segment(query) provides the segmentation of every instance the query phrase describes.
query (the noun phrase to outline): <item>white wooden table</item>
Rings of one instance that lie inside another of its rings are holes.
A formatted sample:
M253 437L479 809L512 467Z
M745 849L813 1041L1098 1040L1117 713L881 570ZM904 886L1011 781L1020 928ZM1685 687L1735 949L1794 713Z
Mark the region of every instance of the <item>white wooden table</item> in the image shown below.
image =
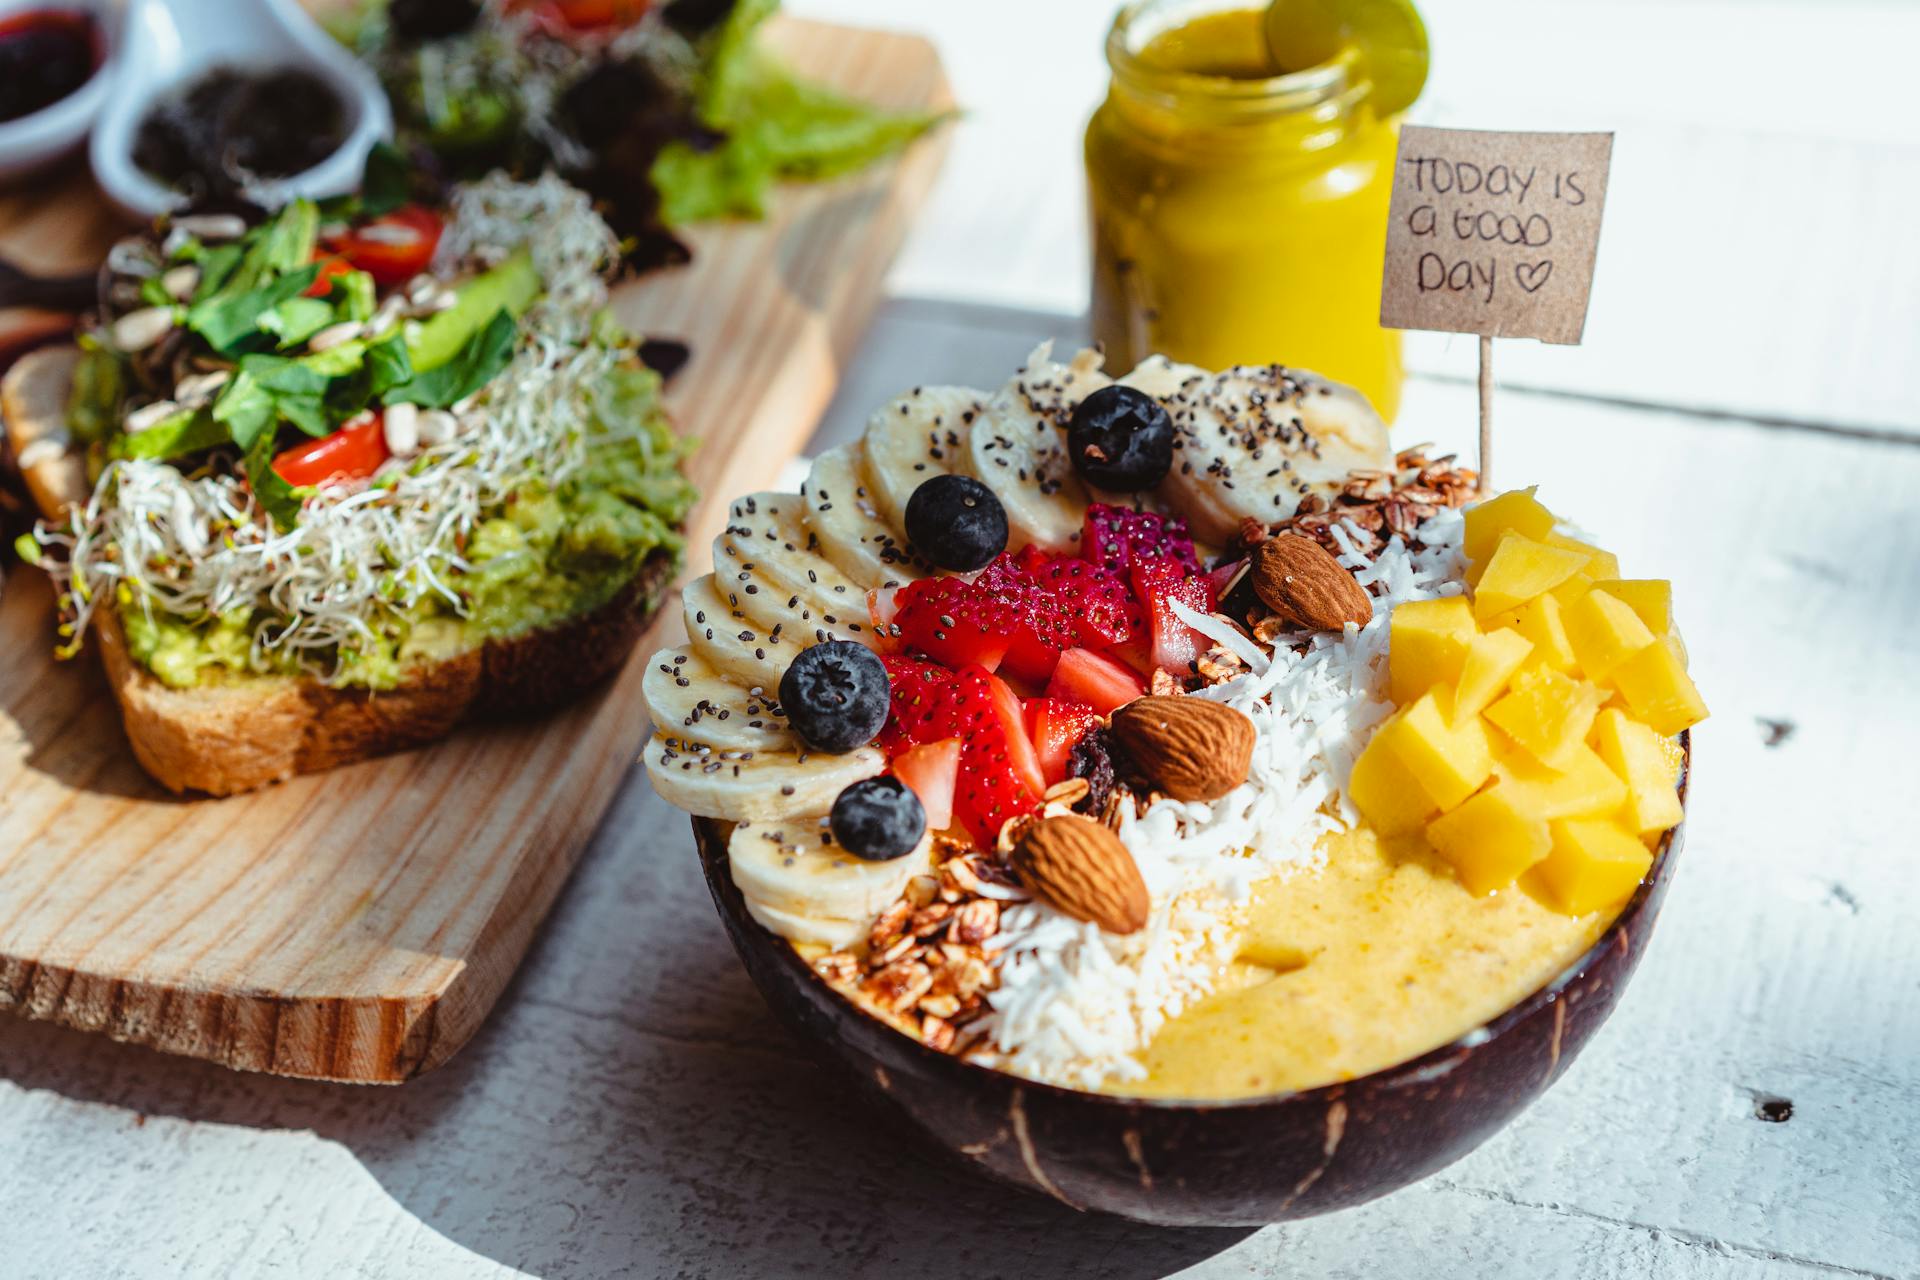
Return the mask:
M701 884L685 823L634 776L490 1025L452 1065L401 1089L354 1089L240 1075L37 1024L0 1022L0 1280L130 1276L1157 1276L1920 1277L1920 844L1911 810L1920 687L1920 262L1910 234L1920 159L1906 77L1920 15L1881 6L1526 5L1430 5L1444 53L1427 118L1460 124L1619 127L1616 173L1587 347L1502 351L1501 468L1604 536L1634 573L1670 575L1712 719L1701 731L1689 843L1654 944L1616 1017L1561 1083L1484 1149L1425 1183L1357 1211L1269 1231L1169 1232L1087 1217L934 1165L862 1116L774 1025L731 954ZM995 382L1042 336L1074 337L1083 288L1076 126L1099 92L1103 0L980 0L967 6L819 0L793 7L822 16L927 27L944 41L969 118L943 188L895 274L895 291L822 428L822 442L850 435L876 400L914 382ZM1421 338L1400 437L1465 446L1472 419L1471 343ZM1549 69L1526 57L1520 11L1544 15L1582 45L1581 60ZM1779 251L1766 271L1748 251L1770 229ZM1808 67L1839 68L1844 81L1809 87Z

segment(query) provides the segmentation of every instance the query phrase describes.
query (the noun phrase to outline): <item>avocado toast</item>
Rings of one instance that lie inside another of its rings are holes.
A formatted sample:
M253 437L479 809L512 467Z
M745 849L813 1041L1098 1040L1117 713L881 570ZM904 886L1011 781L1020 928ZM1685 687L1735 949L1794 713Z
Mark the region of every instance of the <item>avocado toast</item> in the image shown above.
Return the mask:
M550 177L524 184L495 177L458 189L446 211L346 199L323 208L299 201L252 225L228 215L192 218L116 245L102 274L102 309L74 347L39 352L14 366L0 394L9 439L46 521L19 546L56 579L63 655L95 635L136 757L167 788L228 794L434 739L468 716L540 711L619 668L677 567L692 489L678 469L685 452L659 405L658 382L605 309L620 246L583 194Z

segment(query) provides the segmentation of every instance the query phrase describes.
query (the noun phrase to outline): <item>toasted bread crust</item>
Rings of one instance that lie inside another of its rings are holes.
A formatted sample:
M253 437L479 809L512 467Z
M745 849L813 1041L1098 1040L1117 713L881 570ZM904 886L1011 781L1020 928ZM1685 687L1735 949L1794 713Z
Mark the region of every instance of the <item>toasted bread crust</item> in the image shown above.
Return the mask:
M657 549L613 598L592 611L416 669L396 688L380 691L327 685L311 678L256 677L182 690L167 687L131 657L119 619L108 609L95 614L94 633L133 753L147 771L169 790L231 795L295 776L413 747L444 736L464 719L537 714L578 696L619 669L647 627L672 573L672 555ZM0 409L16 457L35 441L65 442L64 405L75 353L70 347L32 353L14 365L0 386ZM89 495L82 464L65 452L22 468L37 505L52 519Z

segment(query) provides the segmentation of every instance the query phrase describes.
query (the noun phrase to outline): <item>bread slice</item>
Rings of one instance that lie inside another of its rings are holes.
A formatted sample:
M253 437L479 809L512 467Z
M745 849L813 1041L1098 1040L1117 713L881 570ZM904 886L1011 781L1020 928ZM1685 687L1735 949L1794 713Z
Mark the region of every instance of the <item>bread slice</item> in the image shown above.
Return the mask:
M377 691L332 687L310 678L254 676L184 690L167 687L130 656L122 628L110 608L94 614L93 630L131 747L143 767L168 789L226 795L436 740L467 718L534 714L571 699L618 670L645 630L673 571L671 554L657 549L613 599L588 613L416 669L398 688ZM83 460L66 446L65 403L78 352L67 346L36 351L18 361L0 384L0 415L34 501L50 520L90 496Z

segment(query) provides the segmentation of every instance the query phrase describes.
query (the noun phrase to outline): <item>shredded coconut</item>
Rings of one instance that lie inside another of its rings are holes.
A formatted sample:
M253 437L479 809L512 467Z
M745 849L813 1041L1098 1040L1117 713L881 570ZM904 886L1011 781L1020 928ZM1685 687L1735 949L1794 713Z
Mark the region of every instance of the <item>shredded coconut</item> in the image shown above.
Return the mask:
M1400 603L1463 593L1462 513L1444 509L1418 526L1418 551L1397 536L1370 562L1336 524L1342 560L1362 586L1375 589L1373 620L1342 635L1313 634L1301 652L1282 644L1270 658L1257 652L1246 673L1189 695L1225 702L1253 720L1256 738L1248 782L1210 804L1162 799L1140 816L1123 818L1118 834L1140 867L1153 906L1145 929L1117 936L1033 901L1010 907L990 942L1001 977L982 1026L989 1032L985 1062L1031 1078L1082 1089L1146 1076L1137 1055L1167 1020L1210 992L1231 956L1241 912L1255 884L1283 867L1312 861L1323 836L1353 828L1359 817L1344 792L1354 763L1371 730L1391 713L1386 665L1391 611ZM1228 625L1189 610L1180 615L1190 626L1232 648Z

